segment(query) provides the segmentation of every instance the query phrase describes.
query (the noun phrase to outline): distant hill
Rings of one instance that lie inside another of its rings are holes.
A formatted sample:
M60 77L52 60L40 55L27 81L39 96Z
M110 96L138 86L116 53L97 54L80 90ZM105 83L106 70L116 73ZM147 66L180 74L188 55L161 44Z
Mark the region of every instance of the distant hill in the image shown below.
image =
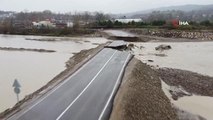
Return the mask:
M199 10L204 10L208 9L213 8L213 4L211 5L190 5L176 6L164 7L156 9L153 10L157 10L162 11L171 10L180 10L186 12L194 11Z
M192 5L187 5L175 6L171 6L158 8L146 10L129 13L123 15L127 15L125 16L129 17L137 15L148 14L153 12L154 11L170 11L174 10L177 11L179 10L184 12L199 11L208 10L212 10L213 12L213 4L207 5L196 5L190 4Z

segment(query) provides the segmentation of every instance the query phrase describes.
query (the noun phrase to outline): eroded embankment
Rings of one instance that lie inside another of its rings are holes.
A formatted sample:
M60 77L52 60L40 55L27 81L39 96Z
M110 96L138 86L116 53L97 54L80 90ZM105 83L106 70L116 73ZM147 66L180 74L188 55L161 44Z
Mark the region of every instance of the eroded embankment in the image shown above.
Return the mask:
M207 96L212 96L213 98L213 77L201 75L200 74L188 71L175 69L163 68L164 69L160 69L156 70L158 74L162 79L165 83L171 86L180 86L186 91L189 93L198 95ZM181 97L185 95L183 95L173 94L173 99L178 99L178 97ZM172 93L172 91L169 92Z
M111 116L110 120L176 120L177 116L169 100L164 93L161 88L161 81L156 71L155 72L152 68L136 59L133 59L129 64L126 70L123 82L115 98L113 110Z
M24 99L19 102L12 108L8 109L1 113L0 114L0 119L7 118L14 114L14 113L18 112L20 108L24 108L29 102L37 99L43 95L45 94L52 89L57 85L63 81L76 71L88 61L100 51L102 50L107 43L99 46L98 47L87 50L83 50L78 53L77 53L66 62L66 66L67 68L59 74L44 86L38 90L31 94L26 96Z

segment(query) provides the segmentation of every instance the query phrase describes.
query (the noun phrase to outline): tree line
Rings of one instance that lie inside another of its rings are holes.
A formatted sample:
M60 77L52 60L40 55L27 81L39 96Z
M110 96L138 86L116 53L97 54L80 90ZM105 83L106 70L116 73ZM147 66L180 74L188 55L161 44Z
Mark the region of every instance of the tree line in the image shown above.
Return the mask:
M103 12L78 12L70 13L72 12L66 13L55 13L49 10L44 10L46 11L38 12L31 12L25 11L17 13L14 12L12 16L0 19L0 33L9 34L50 34L63 35L81 33L90 33L94 30L87 30L91 27L93 27L88 23L93 23L97 21L109 20L110 18L111 20L110 15L102 13ZM67 22L73 22L73 27L71 28L66 28L68 27L62 28L53 28L43 27L39 29L33 28L32 26L32 22L44 21L45 20L55 20L57 21L66 23Z
M94 26L98 28L143 28L154 27L158 28L156 27L165 28L173 28L171 21L172 20L154 20L149 22L145 21L137 22L132 21L127 23L125 23L118 21L107 20L105 21L97 21ZM180 25L180 27L181 29L185 27L187 30L187 28L192 29L201 28L206 27L213 28L213 22L212 22L208 20L206 20L199 22L189 21L189 26L187 26L181 27Z
M126 23L116 20L117 16L113 15L105 14L101 12L78 12L70 13L72 12L66 13L55 13L49 10L46 10L41 12L31 12L25 11L17 13L13 12L0 12L0 13L5 14L12 14L11 16L2 18L0 20L0 33L8 34L48 34L63 35L79 33L92 33L89 29L98 28L147 28L151 27L160 28L172 28L171 20L177 18L177 19L186 20L189 22L189 26L180 27L180 29L194 29L201 28L199 29L208 28L213 28L213 17L212 13L208 11L204 11L196 12L196 16L195 13L191 12L187 15L184 11L165 11L163 12L159 11L155 11L147 15L136 15L131 17L139 18L138 17L142 18L142 22L129 21L131 22ZM70 21L74 24L72 28L46 28L38 29L32 28L32 21L41 21L47 19L51 19L68 22ZM17 23L20 27L15 27ZM198 18L200 15L202 19Z

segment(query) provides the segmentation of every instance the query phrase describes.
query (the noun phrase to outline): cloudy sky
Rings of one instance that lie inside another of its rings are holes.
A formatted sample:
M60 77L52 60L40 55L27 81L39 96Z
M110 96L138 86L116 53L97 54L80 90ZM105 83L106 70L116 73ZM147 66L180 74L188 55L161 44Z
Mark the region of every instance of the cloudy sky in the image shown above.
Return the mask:
M125 13L139 11L154 8L169 6L177 5L194 4L213 4L213 0L0 0L0 10L25 11L23 10L35 11L39 11L48 10L46 9L56 12L65 12L84 11L101 11L107 13Z

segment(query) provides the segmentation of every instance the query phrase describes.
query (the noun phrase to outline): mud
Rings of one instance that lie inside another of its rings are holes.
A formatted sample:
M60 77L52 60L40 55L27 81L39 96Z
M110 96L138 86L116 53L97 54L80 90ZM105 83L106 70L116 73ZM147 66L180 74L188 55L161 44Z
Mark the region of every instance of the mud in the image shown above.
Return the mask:
M57 40L53 38L51 39L52 38L40 39L29 38L25 38L25 40L40 41L57 41Z
M19 48L5 47L0 47L0 50L9 51L24 51L37 52L47 52L51 53L52 52L57 52L55 50L51 50L41 49L35 49L23 48Z

